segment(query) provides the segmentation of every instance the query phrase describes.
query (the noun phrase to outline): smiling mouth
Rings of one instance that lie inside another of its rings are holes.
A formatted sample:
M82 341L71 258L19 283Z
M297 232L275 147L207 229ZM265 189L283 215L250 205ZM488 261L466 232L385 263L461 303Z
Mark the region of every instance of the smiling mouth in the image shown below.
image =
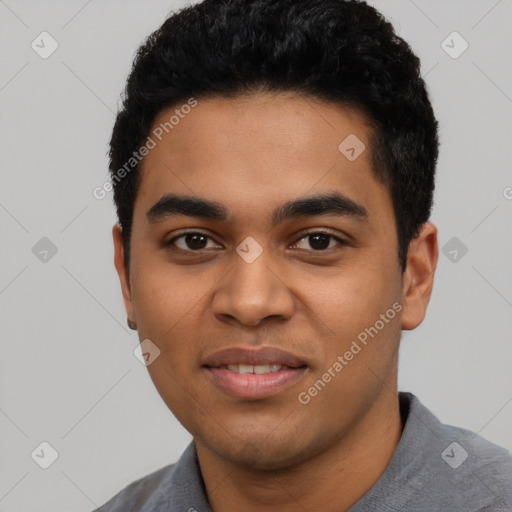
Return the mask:
M240 374L251 374L262 375L270 373L274 373L279 371L283 369L294 369L291 367L279 364L260 364L256 365L244 364L230 364L228 365L222 365L216 368L222 369L226 369Z
M275 347L266 346L257 348L240 346L228 348L211 354L203 359L202 366L211 384L225 395L229 395L232 398L251 400L264 399L283 392L297 383L308 369L305 359Z

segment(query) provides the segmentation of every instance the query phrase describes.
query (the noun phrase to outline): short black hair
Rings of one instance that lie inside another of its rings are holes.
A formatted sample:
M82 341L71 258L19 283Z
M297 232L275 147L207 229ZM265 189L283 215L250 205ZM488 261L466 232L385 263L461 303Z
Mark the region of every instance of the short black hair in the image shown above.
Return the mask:
M134 206L140 178L139 163L119 180L119 172L147 138L157 114L164 109L187 101L191 98L233 97L252 92L296 92L303 96L355 108L366 116L372 127L370 151L373 171L376 177L388 186L393 203L398 241L398 258L401 268L405 271L409 242L418 235L420 226L429 220L433 199L435 170L438 156L438 128L424 80L420 77L420 62L407 43L395 33L393 27L375 8L356 0L206 0L175 12L142 43L135 56L110 141L109 164L118 219L122 227L126 264L129 269L131 232Z

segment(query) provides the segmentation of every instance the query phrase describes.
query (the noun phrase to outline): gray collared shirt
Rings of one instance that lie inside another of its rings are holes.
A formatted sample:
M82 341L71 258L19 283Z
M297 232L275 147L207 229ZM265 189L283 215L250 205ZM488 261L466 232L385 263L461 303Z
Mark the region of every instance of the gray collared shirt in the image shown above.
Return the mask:
M373 487L352 506L348 512L512 512L512 453L467 430L443 424L411 393L399 392L402 419L405 424L401 438L390 463L383 474ZM169 465L131 483L95 512L212 512L208 502L194 444L192 441L176 464Z

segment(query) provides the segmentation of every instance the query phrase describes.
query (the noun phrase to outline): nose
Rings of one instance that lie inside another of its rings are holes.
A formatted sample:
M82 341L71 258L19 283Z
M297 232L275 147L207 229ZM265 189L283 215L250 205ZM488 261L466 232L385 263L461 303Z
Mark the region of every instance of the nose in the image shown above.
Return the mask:
M270 256L264 251L259 257L250 263L247 262L237 254L234 255L234 263L231 271L220 281L219 286L214 295L212 307L215 315L218 319L225 322L234 319L247 326L258 326L263 320L273 317L282 320L291 318L294 310L294 301L293 294L276 269L271 268Z

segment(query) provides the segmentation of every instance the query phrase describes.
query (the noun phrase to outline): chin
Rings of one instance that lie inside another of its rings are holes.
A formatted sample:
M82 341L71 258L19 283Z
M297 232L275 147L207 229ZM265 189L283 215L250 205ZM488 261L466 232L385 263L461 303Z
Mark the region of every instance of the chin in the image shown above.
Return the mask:
M234 453L226 454L230 459L231 462L253 469L264 471L273 471L282 470L290 467L297 463L298 459L301 459L297 452L301 448L297 447L292 447L286 451L281 447L278 449L264 442L261 443L261 448L249 442Z
M276 471L288 469L304 461L314 454L315 450L310 446L305 445L301 437L288 432L285 436L270 438L272 434L266 431L260 434L252 433L252 435L236 436L229 440L224 439L220 440L207 439L205 444L220 457L231 463L253 469L264 471Z

